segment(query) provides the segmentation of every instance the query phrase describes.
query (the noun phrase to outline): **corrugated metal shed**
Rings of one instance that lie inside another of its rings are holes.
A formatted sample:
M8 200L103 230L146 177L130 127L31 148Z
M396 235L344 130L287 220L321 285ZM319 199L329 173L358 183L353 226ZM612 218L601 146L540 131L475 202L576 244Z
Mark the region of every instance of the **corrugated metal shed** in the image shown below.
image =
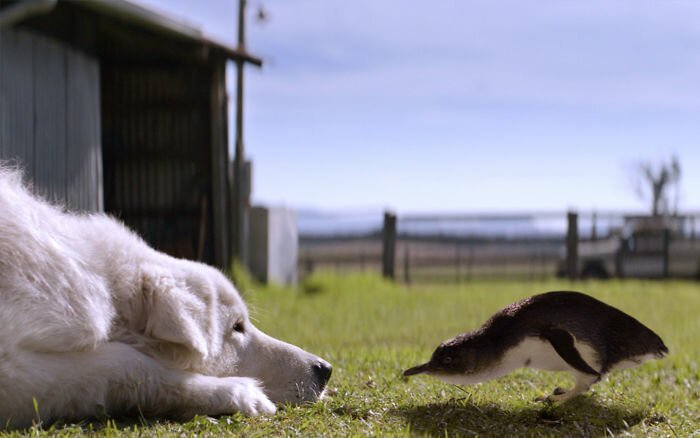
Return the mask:
M101 145L100 130L99 67L96 59L47 37L20 29L0 29L0 157L21 165L38 192L52 201L63 203L72 210L102 211Z
M210 99L211 77L207 68L194 68L120 65L106 69L102 77L103 91L103 141L105 156L105 186L106 210L113 212L149 237L152 243L170 252L187 258L208 259L213 257L211 245L207 245L206 236L212 231L212 165L210 121L211 117Z
M14 158L21 162L40 193L77 210L105 211L118 217L157 248L178 256L199 259L224 267L230 259L231 211L225 68L228 59L260 65L260 60L244 52L205 38L197 29L123 0L21 0L0 6L0 64L0 159ZM15 9L4 16L22 17L8 25L2 13Z

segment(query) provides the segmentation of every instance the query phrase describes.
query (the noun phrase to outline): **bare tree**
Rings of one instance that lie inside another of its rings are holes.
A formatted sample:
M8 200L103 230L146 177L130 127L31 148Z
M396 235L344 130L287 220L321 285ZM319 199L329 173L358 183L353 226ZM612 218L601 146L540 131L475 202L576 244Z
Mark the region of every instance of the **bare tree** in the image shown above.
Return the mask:
M649 162L643 162L638 165L638 170L642 180L637 189L638 195L644 200L651 200L651 212L653 216L657 216L671 213L671 193L673 193L673 214L677 213L678 206L681 171L681 167L678 158L674 155L668 163L663 162L656 165Z

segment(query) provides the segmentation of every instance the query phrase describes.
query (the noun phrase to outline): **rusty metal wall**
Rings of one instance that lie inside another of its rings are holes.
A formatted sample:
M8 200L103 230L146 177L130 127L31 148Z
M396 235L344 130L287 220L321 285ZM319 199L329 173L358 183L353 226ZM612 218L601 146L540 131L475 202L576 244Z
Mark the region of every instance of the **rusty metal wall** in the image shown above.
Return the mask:
M209 262L213 260L210 98L210 73L205 67L157 64L153 65L107 64L102 67L102 109L103 123L105 210L119 218L142 235L152 246L176 256Z
M36 191L43 196L72 210L87 211L102 211L102 159L101 155L99 65L96 59L50 38L26 30L7 28L0 30L0 159L13 161L24 168L26 179L32 182Z

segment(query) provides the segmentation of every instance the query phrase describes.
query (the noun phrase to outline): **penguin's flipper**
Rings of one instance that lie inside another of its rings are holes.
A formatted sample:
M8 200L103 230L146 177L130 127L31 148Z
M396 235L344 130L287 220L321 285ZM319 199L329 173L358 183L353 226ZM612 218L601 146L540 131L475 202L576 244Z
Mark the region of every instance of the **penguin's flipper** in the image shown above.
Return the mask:
M548 340L561 358L575 369L583 373L596 376L600 379L600 373L596 371L587 364L575 347L575 338L569 331L555 327L548 327L542 331L541 336Z

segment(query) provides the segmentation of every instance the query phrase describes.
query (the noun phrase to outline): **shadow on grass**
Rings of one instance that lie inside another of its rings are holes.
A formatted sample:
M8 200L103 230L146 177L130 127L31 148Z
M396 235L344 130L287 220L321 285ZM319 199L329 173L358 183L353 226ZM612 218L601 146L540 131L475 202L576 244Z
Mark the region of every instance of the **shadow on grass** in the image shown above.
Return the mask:
M202 426L206 426L210 423L216 423L219 419L203 416L198 416L188 420L157 416L147 418L136 412L131 412L126 414L111 418L105 416L90 418L75 422L61 420L51 423L46 423L39 427L35 427L18 431L26 433L41 431L50 433L57 432L65 432L109 434L111 432L120 432L137 431L140 429L146 429L159 426L174 426L180 429L196 428Z
M133 430L137 428L151 427L161 423L165 423L169 419L145 419L130 415L128 416L122 416L110 419L102 418L89 418L79 421L58 420L50 423L43 423L39 426L35 426L24 429L10 429L22 433L38 433L42 431L48 433L63 432L104 433L108 431L122 431Z
M391 414L401 416L409 425L411 432L430 436L475 435L529 436L535 435L588 436L600 436L611 433L616 434L639 423L647 417L648 411L599 404L594 398L582 396L560 407L549 407L533 403L527 407L510 409L495 404L479 405L466 401L452 400L448 402L418 406L409 406L395 409Z

